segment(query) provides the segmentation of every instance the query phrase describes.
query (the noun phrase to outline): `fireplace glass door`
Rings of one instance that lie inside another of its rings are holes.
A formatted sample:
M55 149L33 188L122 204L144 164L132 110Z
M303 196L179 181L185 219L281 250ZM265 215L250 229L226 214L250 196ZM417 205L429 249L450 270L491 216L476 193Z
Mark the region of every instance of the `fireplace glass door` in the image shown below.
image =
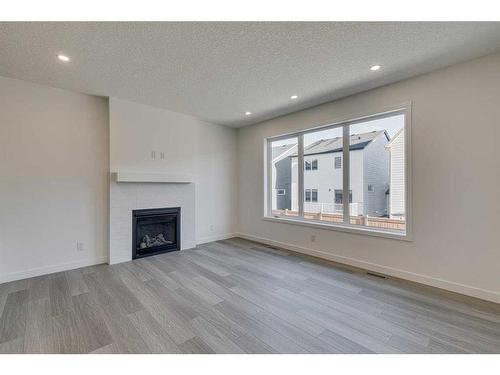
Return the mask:
M133 234L132 255L133 259L146 256L154 255L165 252L179 250L180 248L180 208L165 208L161 209L133 210Z

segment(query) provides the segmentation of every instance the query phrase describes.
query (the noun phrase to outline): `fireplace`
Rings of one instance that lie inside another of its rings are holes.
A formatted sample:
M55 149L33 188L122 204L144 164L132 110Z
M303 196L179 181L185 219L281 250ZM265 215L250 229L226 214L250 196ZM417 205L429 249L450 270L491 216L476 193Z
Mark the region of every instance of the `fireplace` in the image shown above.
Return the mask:
M155 255L167 252L180 250L180 207L172 208L143 209L132 211L132 259Z

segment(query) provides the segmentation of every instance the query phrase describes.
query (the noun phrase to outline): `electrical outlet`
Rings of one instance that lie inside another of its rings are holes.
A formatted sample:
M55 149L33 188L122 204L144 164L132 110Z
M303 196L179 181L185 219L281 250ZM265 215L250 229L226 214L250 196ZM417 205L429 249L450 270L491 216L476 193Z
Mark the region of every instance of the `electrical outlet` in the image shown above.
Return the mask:
M165 155L164 152L161 152L160 155L160 159L165 159Z
M77 251L83 251L85 250L84 243L82 242L77 242L76 247Z
M151 151L151 157L152 159L156 159L156 151Z
M316 236L315 235L311 235L310 238L310 240L311 242L315 242L316 240Z

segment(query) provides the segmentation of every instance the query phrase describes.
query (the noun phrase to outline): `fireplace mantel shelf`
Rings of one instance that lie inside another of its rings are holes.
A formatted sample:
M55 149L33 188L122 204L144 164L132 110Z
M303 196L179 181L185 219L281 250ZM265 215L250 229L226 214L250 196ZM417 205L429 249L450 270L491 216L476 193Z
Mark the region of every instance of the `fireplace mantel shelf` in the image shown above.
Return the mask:
M162 183L183 184L194 183L192 175L180 174L149 173L125 172L114 172L112 174L116 182L121 183L140 183Z

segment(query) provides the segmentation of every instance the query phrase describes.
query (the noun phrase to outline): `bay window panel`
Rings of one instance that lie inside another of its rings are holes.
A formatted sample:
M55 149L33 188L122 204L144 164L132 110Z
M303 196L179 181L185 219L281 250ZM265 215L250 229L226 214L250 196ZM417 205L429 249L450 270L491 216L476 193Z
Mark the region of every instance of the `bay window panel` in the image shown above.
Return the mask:
M298 180L297 155L298 137L292 137L286 139L270 142L270 148L271 158L270 162L271 176L271 185L270 189L271 205L271 212L272 216L284 217L289 216L298 216Z
M342 170L332 168L336 156L341 155L343 142L342 135L342 127L337 127L317 131L307 132L303 135L304 163L310 163L311 169L304 171L304 192L310 191L310 195L304 195L304 219L326 222L338 223L343 221L343 217L342 204L335 204L335 189L343 189Z
M352 193L352 202L350 206L350 224L354 225L394 231L404 232L406 228L404 211L396 204L404 201L405 190L404 183L404 129L405 119L403 114L391 116L356 123L349 126L350 186ZM398 220L394 218L396 214L397 207Z

